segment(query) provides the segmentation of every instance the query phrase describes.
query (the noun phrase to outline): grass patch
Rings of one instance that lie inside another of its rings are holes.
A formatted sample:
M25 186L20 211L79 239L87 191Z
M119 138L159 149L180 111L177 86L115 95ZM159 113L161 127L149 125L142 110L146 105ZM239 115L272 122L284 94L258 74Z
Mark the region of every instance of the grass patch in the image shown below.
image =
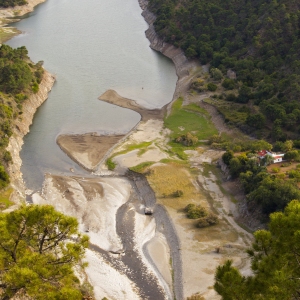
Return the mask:
M167 144L171 147L167 150L167 153L171 156L176 156L180 159L183 160L187 160L188 158L187 154L183 151L189 149L195 149L191 147L186 147L179 143L174 142L170 142Z
M204 109L198 105L194 103L191 103L191 104L184 106L183 105L183 109L188 111L192 111L203 114L205 116L210 117L209 113Z
M179 159L183 160L187 160L187 156L183 151L190 149L194 149L194 147L187 147L179 143L174 142L175 138L176 138L185 134L190 133L195 136L200 140L205 140L214 135L219 134L211 121L209 116L207 112L196 104L190 104L186 106L182 106L183 98L178 98L173 104L171 114L165 118L164 123L165 127L172 131L170 137L172 141L168 143L170 147L168 154L172 156L176 155Z
M158 201L163 204L178 210L182 209L188 205L192 200L198 200L202 199L202 196L193 184L191 178L186 170L175 163L173 164L155 166L151 168L151 171L147 176L148 181L155 191ZM182 195L176 197L176 191L182 191Z
M106 166L107 166L109 170L114 170L116 166L116 163L112 161L112 158L108 158L106 161Z
M146 148L152 144L154 142L150 141L152 142L145 142L138 144L131 144L126 146L126 149L123 150L116 153L112 155L112 158L119 155L125 154L134 150L141 149L139 152L143 151L146 152ZM138 154L138 155L142 155L143 153L142 154ZM145 151L144 150L145 148Z
M13 37L20 33L20 31L19 31L15 28L9 28L3 27L1 28L0 29L0 44L1 44L7 41Z
M9 200L11 195L13 191L13 189L11 188L7 188L9 189L3 190L1 191L0 196L0 209L1 211L5 209L6 209L12 205L13 205L13 202Z
M207 117L207 113L202 109L196 105L191 104L187 106L182 107L183 99L179 97L173 104L171 113L164 121L165 126L172 131L171 138L173 139L181 135L185 134L189 132L198 137L199 140L207 139L211 136L218 133L212 122L208 119L210 118L203 116L206 115ZM190 111L185 110L187 107ZM202 115L198 114L201 113Z
M126 146L126 149L115 153L110 157L107 159L105 163L109 170L114 170L116 166L116 163L113 162L112 159L117 156L120 155L125 154L134 150L140 149L139 153L138 151L138 156L140 156L146 152L147 151L147 147L151 145L153 143L151 142L142 142L144 143L136 144L131 144Z
M141 156L149 150L147 148L143 148L139 150L137 154L137 156L141 157L139 156Z
M129 169L135 172L141 173L145 173L143 172L147 169L146 168L154 164L155 162L150 161L148 162L144 162L137 165L133 167L130 167Z

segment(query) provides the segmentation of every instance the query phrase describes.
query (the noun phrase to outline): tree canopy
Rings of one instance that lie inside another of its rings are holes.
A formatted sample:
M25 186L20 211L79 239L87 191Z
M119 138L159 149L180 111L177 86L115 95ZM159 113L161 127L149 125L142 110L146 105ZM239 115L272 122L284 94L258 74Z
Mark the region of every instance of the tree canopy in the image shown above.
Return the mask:
M269 230L258 230L254 235L255 241L248 253L251 258L251 263L253 275L248 277L242 276L238 270L232 266L232 262L228 261L223 265L218 267L215 276L215 283L214 288L220 294L224 300L273 300L278 299L285 300L300 299L300 238L300 201L294 200L289 203L284 212L277 212L270 215L270 219Z
M54 210L52 206L47 205L43 206L29 205L9 213L0 213L0 286L3 292L1 296L4 299L8 299L18 293L22 293L37 299L82 299L82 292L80 289L80 282L74 274L74 265L80 265L84 266L81 261L88 243L88 237L78 233L78 223L76 219L71 217L66 216Z
M236 73L236 79L224 78L222 85L227 90L235 88L238 95L230 100L245 104L251 101L259 106L261 113L248 119L247 124L258 130L263 128L267 121L273 123L272 140L284 140L288 138L286 131L299 136L300 124L300 54L298 50L300 46L300 2L293 0L233 0L229 1L219 0L149 0L149 9L156 14L157 18L154 24L157 33L166 41L180 47L184 50L187 57L197 57L203 64L210 63L211 67L220 70L219 80L225 75L229 69Z
M6 149L8 145L9 139L13 132L12 129L14 119L18 118L22 113L22 104L28 97L32 93L37 93L39 89L39 83L41 82L44 70L43 69L41 63L33 64L29 59L27 50L25 46L14 49L7 45L1 45L0 48L0 190L9 184L9 178L6 172L7 165L13 160L10 154Z

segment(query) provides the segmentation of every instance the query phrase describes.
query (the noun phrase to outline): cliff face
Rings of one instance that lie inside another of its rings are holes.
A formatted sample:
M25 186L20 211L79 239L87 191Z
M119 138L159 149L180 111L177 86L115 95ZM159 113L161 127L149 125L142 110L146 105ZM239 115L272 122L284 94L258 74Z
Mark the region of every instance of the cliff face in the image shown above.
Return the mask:
M22 175L21 170L22 161L19 154L21 150L23 143L23 138L29 131L30 126L32 123L34 115L38 107L48 98L48 94L52 88L55 81L55 77L45 70L42 82L40 84L38 93L31 95L23 104L23 114L19 118L14 121L13 134L10 138L9 143L7 150L11 153L13 162L9 167L8 171L11 181L11 185L15 191L12 196L12 201L18 204L25 199L25 186Z

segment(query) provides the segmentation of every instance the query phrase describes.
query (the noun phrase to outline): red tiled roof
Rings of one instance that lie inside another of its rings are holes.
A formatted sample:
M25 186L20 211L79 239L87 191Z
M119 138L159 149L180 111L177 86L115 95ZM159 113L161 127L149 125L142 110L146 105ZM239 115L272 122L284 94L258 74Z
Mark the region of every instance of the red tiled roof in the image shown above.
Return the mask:
M264 156L268 153L267 152L266 150L262 150L258 152L258 155L260 156Z

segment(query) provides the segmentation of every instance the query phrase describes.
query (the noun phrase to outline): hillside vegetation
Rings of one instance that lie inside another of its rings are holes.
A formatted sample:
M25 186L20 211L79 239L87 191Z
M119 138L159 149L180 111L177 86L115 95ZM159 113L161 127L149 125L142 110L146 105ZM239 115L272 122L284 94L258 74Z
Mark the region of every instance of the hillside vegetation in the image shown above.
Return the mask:
M258 106L250 115L246 123L255 131L260 131L267 126L266 137L274 141L279 140L283 141L289 138L295 139L299 137L300 125L300 54L298 50L300 46L299 30L300 26L300 1L274 0L265 1L259 0L234 0L230 1L216 0L209 1L199 0L150 0L149 8L158 16L155 22L155 28L158 34L168 42L180 47L185 51L186 56L198 58L202 64L209 63L217 75L216 82L221 82L226 92L222 92L222 97L230 101ZM236 78L225 78L229 69L233 70L236 74ZM212 91L216 88L211 85L208 90Z
M4 8L17 6L19 5L23 5L27 4L27 1L23 0L0 0L0 7L4 7Z
M2 45L0 48L0 190L9 184L9 177L5 170L9 163L12 163L12 159L10 153L5 149L8 146L9 138L12 134L12 128L14 119L22 117L22 103L27 99L30 94L38 92L40 83L43 75L43 69L40 63L34 65L29 59L27 50L24 46L13 50L10 46Z

